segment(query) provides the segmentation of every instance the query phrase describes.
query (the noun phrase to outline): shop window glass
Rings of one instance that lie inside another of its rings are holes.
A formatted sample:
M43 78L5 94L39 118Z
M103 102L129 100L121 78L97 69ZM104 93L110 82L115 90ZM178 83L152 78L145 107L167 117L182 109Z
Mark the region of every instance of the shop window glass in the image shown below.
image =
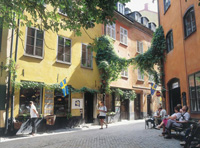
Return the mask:
M30 110L29 103L31 101L33 101L39 114L43 113L42 112L42 88L21 88L20 91L20 99L19 114L30 114Z
M66 116L68 111L67 108L68 110L68 94L65 98L63 95L62 90L55 90L54 95L54 113L57 117L62 116Z
M191 111L198 112L200 112L200 72L197 73L189 76L189 87L190 99L190 103Z

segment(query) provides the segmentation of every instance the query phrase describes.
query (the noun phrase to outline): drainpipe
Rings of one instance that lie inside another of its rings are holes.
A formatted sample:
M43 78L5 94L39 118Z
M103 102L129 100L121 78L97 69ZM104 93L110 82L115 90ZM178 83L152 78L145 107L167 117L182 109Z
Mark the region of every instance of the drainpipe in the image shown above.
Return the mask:
M12 87L11 102L11 131L15 130L14 129L14 123L13 119L15 118L13 118L14 112L14 99L15 85L15 78L13 75L13 80L14 84L13 82L14 85L10 87ZM18 25L16 37L15 54L15 64L17 60L18 45L18 41L19 31L19 27L20 19L18 19L17 27Z
M11 72L9 71L8 79L8 83L7 96L6 108L6 112L5 127L5 134L9 133L8 132L8 124L9 110L9 106L10 100L9 102L10 98L10 86L11 76ZM13 41L14 29L12 29L11 41L10 54L10 60L12 57L12 53L13 45ZM15 13L13 13L13 22L15 18Z

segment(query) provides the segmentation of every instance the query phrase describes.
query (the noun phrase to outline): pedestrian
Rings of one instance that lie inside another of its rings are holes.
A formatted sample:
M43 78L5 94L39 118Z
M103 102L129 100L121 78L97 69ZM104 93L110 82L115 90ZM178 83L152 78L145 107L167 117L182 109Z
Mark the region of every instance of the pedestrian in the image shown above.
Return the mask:
M107 108L106 107L103 102L104 101L100 101L100 106L98 110L99 112L99 118L101 126L100 130L101 129L103 129L103 124L107 125L106 126L107 129L108 125L107 124L104 120L106 117Z
M34 101L30 101L29 106L30 104L30 115L31 119L29 120L31 120L32 132L29 134L32 134L34 136L36 132L36 121L39 116L39 115L33 102Z

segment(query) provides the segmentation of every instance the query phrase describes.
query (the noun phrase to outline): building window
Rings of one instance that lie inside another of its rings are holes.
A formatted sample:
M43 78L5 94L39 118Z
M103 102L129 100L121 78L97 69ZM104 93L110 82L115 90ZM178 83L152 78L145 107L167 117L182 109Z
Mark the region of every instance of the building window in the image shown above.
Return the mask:
M42 88L21 88L20 91L20 101L19 110L19 114L29 114L30 112L29 101L33 101L36 108L39 114L43 113L42 112L42 104L43 100L42 99L43 97L42 92Z
M171 4L171 0L164 0L164 11L166 12Z
M173 34L172 30L168 32L166 37L167 45L167 53L168 53L174 48L173 45Z
M27 32L26 47L25 53L28 55L36 56L39 57L43 57L43 48L44 36L44 32L33 28L27 28Z
M138 70L138 80L143 81L144 81L144 73L143 75L139 69Z
M137 12L135 15L135 20L140 23L141 23L141 18L139 14Z
M88 46L84 44L82 44L82 57L81 64L83 67L92 68L92 52L90 48L88 48Z
M125 71L124 68L121 73L121 76L124 77L128 77L128 67Z
M200 112L200 72L197 73L189 76L189 85L190 99L190 103L191 111L196 112Z
M68 39L60 36L58 36L58 48L57 57L57 61L65 62L67 63L71 63L71 40Z
M121 27L120 28L120 42L123 44L127 45L127 42L128 34L127 30Z
M195 30L196 32L196 24L195 20L194 7L193 7L189 9L184 16L184 22L185 36L186 37L193 33Z
M124 16L125 9L123 4L119 2L118 3L118 12L122 13Z
M149 74L149 82L154 82L154 76L151 74Z
M137 41L137 53L138 53L142 54L143 52L143 42Z
M115 26L117 25L113 24L111 25L107 24L106 27L106 35L110 36L112 39L116 39L116 37L115 34L116 36L115 31Z

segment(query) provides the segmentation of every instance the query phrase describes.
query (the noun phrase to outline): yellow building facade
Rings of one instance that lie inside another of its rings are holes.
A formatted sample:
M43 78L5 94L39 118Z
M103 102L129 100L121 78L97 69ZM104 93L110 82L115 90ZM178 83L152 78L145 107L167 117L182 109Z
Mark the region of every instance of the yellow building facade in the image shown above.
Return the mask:
M82 35L77 37L74 32L67 30L68 31L61 30L57 33L49 30L47 31L41 31L33 27L20 26L19 31L23 33L19 37L18 42L16 42L16 35L13 36L13 49L12 58L14 59L16 53L17 57L16 62L16 69L17 75L16 82L21 83L26 81L28 85L34 82L50 85L55 84L59 84L62 80L66 79L66 83L75 89L80 89L84 87L93 90L99 90L100 84L100 78L95 59L95 53L88 48L88 44L92 43L94 38L102 35L102 26L101 24L85 31L81 29ZM83 111L83 116L89 120L96 116L96 110L95 108L97 100L96 94L86 93L87 92L73 93L64 97L61 92L56 92L56 90L51 90L44 88L32 88L27 86L26 88L15 88L14 101L14 116L15 118L28 113L28 101L34 101L39 113L43 116L50 114L55 114L59 117L66 117L69 112L73 116L80 116ZM0 62L6 63L6 61L9 57L11 41L10 42L11 32L8 37L8 30L3 30L3 40L2 49L0 53ZM0 128L3 128L5 124L5 108L0 111ZM6 84L7 75L5 70L0 78L0 84ZM90 107L91 105L93 109L92 114L85 110L88 106L88 101L91 97ZM75 101L79 101L79 106L73 105ZM67 16L58 12L63 17L67 17ZM6 41L10 43L5 45ZM59 104L61 109L59 111ZM45 111L49 109L49 112Z

